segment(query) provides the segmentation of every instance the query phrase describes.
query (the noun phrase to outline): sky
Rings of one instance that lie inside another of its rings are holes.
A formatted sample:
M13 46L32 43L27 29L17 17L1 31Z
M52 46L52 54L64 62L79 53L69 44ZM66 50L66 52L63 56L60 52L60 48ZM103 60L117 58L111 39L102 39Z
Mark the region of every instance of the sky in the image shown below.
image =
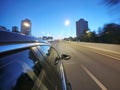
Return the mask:
M70 36L75 37L76 35L76 20L77 22L80 18L84 18L87 22L88 21L89 28L91 31L95 30L97 31L99 27L103 27L105 23L116 22L114 19L115 19L115 14L111 15L110 12L107 7L105 7L102 3L101 5L101 0L0 0L0 26L4 26L9 29L11 30L12 28L12 26L18 26L20 32L21 20L27 19L31 20L32 26L32 35L37 37L48 36L52 36L56 39L58 39L68 37ZM68 20L67 25L65 25L65 21Z

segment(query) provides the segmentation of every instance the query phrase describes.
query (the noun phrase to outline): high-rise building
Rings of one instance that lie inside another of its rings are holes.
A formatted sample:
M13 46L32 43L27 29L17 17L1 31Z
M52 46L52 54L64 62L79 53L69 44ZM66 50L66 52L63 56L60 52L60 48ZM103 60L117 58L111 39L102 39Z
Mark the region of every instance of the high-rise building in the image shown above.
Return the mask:
M16 26L12 26L12 32L17 32L18 34L19 30L18 32L18 27Z
M76 36L78 37L82 36L84 32L88 30L88 21L83 20L85 19L80 19L80 20L76 22Z
M26 20L22 20L21 25L21 33L27 35L31 35L31 26L32 24L30 20L28 19L24 19Z

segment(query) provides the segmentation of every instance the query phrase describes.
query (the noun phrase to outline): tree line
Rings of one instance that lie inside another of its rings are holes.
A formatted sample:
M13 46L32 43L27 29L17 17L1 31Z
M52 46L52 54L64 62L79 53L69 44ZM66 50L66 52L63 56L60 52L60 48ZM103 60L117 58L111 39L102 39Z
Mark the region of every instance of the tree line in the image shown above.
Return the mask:
M74 37L65 38L64 40L78 41L85 42L90 42L103 43L116 44L120 44L120 25L118 24L112 23L111 23L104 25L104 27L103 28L98 30L99 31L97 35L95 31L92 31L94 32L88 31L86 33L86 31L79 37L72 38Z

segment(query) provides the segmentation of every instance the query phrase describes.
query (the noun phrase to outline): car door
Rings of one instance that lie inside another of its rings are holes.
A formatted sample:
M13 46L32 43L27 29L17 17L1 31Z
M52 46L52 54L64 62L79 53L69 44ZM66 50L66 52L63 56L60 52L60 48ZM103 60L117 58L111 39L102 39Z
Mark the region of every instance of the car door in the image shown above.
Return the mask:
M48 60L44 57L43 51L41 51L41 46L36 46L38 47L32 47L33 52L37 58L41 63L46 73L47 77L44 81L43 83L46 85L47 85L48 88L51 87L49 88L54 87L51 89L47 89L50 90L63 90L62 87L61 79L60 76L57 75L59 75L53 68L49 62L48 64Z
M38 47L41 52L42 50L42 54L46 60L49 64L51 68L51 69L55 75L55 77L56 75L59 80L59 83L62 88L62 90L66 90L67 89L66 84L66 78L65 78L63 66L59 55L55 48L52 47L48 45L43 45L39 47Z

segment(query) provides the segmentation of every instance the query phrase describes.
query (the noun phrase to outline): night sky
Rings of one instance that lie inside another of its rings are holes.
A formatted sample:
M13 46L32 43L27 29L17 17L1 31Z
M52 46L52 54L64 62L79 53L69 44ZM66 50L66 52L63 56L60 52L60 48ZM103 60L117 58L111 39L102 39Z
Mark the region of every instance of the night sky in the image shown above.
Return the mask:
M114 22L114 15L111 15L110 12L107 7L105 7L102 3L101 5L101 0L0 0L0 26L4 26L9 29L11 30L12 28L12 26L18 26L19 30L20 30L21 19L22 20L23 20L27 18L31 20L32 24L32 35L37 37L48 36L52 36L55 38L62 38L72 36L76 36L76 21L77 21L81 18L83 18L88 21L89 27L89 28L91 31L96 30L100 27L104 27L102 26L107 23ZM70 24L66 26L64 23L65 21L66 20L70 21Z

